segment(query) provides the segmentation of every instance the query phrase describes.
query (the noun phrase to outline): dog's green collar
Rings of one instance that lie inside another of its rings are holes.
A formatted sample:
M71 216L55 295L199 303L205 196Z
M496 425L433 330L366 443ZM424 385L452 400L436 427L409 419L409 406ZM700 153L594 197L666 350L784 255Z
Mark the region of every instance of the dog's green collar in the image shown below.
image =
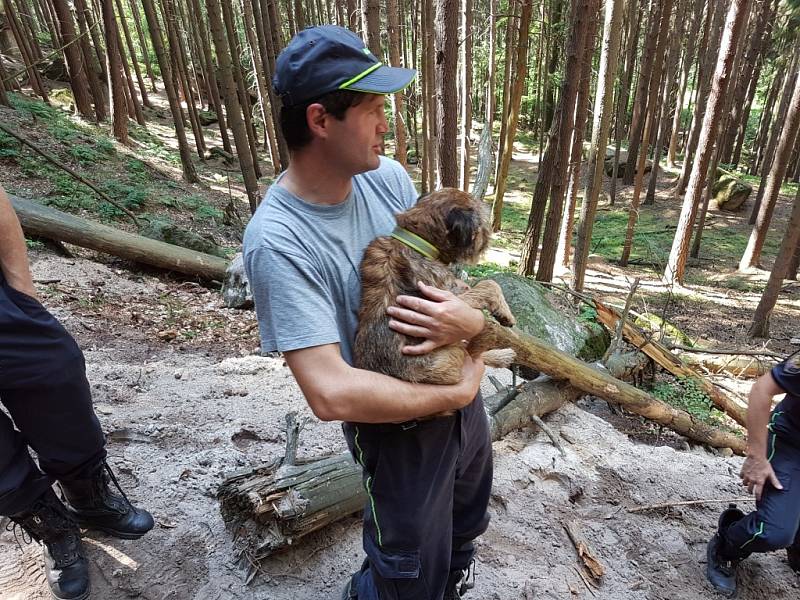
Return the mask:
M439 250L423 238L407 230L398 226L391 232L391 237L399 241L426 257L432 260L437 260L439 256Z

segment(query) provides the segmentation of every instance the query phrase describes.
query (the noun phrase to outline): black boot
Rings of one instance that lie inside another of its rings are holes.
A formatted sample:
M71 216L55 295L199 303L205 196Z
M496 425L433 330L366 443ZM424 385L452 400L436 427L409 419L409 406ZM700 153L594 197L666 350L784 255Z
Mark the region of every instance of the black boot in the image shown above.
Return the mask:
M126 539L138 539L154 527L154 520L148 511L133 506L123 491L108 464L104 461L90 478L86 479L65 481L59 482L67 509L81 527L103 531L115 537ZM122 495L114 494L108 485L111 480Z
M743 512L737 508L735 504L731 504L720 516L717 531L708 543L707 550L707 578L714 588L721 594L729 598L733 597L736 592L736 572L740 559L734 559L726 556L724 552L725 540L724 533L728 527L745 516Z
M788 563L790 567L795 573L800 573L800 547L793 546L787 548L787 553Z
M52 489L48 488L28 509L9 518L32 538L42 544L46 578L54 597L60 600L83 600L89 597L90 587L88 564L84 555L78 527Z
M465 570L451 571L444 595L443 600L459 600L466 595L467 591L473 588L475 584L475 573L474 569L475 561L473 559Z

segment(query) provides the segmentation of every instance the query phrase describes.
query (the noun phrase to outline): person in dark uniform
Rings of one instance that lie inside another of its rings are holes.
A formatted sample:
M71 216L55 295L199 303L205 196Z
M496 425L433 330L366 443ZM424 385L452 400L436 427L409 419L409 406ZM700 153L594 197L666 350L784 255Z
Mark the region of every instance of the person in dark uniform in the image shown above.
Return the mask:
M106 462L105 438L93 409L83 356L75 341L39 301L31 277L22 230L5 191L0 186L0 402L5 410L0 410L0 515L10 517L9 529L17 536L17 527L43 546L44 568L52 594L60 600L86 599L90 592L88 566L81 543L79 527L97 529L123 539L138 539L153 527L153 517L146 511L133 506L122 491ZM51 486L58 481L62 501ZM120 494L112 492L109 483L114 483ZM38 466L30 454L31 449L37 454Z
M414 206L419 196L402 165L381 155L381 140L388 130L384 97L407 86L416 72L383 66L355 34L337 26L307 28L292 39L276 61L275 88L282 100L281 126L292 157L287 170L273 183L245 231L243 254L258 316L262 352L281 351L316 417L344 422L344 434L354 458L362 465L367 498L364 515L363 546L367 557L361 569L346 583L342 598L355 600L455 600L472 584L474 540L486 530L492 478L492 451L486 415L478 392L484 365L480 359L465 361L461 382L452 386L416 384L353 367L353 349L360 298L359 265L366 246L377 236L390 234L395 226L395 215ZM449 292L421 285L420 296L399 296L395 307L389 307L392 328L421 341L403 350L416 355L475 336L484 326L483 314ZM422 418L448 410L450 417Z
M739 562L754 552L766 552L786 548L789 566L800 574L800 352L796 352L757 380L750 392L747 418L748 440L748 453L740 474L743 482L756 497L756 510L746 515L733 504L719 517L718 530L708 543L707 554L707 576L712 585L722 594L732 598L736 591L736 568ZM773 397L785 393L785 398L770 412Z

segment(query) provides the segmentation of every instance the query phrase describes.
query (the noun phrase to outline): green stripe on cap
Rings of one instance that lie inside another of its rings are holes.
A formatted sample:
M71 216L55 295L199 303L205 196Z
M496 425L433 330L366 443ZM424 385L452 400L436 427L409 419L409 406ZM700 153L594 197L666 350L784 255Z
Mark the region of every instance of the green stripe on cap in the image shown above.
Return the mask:
M358 81L377 69L382 66L382 63L378 62L365 70L351 79L340 85L338 89L347 89L352 84Z
M439 256L439 250L423 238L401 227L396 227L390 236L399 241L426 257L432 260L437 260Z

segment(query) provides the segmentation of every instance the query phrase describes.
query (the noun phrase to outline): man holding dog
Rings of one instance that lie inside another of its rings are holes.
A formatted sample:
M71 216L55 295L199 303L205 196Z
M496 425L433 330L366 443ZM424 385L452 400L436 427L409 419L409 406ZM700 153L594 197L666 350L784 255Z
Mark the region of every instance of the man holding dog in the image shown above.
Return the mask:
M334 25L305 29L292 40L277 59L274 86L282 101L281 128L291 152L291 164L270 188L247 229L244 242L244 261L256 304L263 352L282 351L313 412L322 420L341 420L352 455L363 468L368 501L364 513L363 543L367 558L345 587L343 598L366 600L435 600L460 598L467 587L474 551L473 540L489 526L487 510L492 478L491 447L486 417L478 392L484 366L480 360L466 360L460 384L446 386L414 384L351 366L360 296L359 265L365 248L375 237L392 233L395 215L413 206L417 199L416 189L401 165L380 155L382 138L388 130L384 109L385 95L399 91L413 81L415 71L383 66L355 34ZM389 310L391 328L424 341L404 349L407 354L424 354L440 346L471 338L483 329L484 316L450 293L420 284L420 297L401 296ZM421 418L444 411L456 411L451 417Z

